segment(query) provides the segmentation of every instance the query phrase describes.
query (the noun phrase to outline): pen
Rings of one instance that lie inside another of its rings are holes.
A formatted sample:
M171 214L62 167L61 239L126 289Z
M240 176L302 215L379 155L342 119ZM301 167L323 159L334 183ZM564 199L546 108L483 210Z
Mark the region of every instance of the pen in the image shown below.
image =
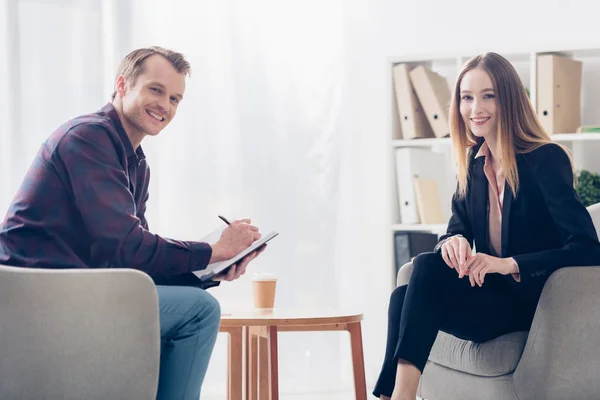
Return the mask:
M230 222L224 217L219 215L218 218L219 218L223 221L228 225L230 225Z

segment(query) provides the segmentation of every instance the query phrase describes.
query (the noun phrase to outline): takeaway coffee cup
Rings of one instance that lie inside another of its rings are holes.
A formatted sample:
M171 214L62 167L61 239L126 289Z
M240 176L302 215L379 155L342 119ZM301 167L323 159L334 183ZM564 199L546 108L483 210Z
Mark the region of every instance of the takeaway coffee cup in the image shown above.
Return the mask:
M253 288L254 304L255 308L266 309L274 307L277 277L271 274L261 273L255 273L253 277Z

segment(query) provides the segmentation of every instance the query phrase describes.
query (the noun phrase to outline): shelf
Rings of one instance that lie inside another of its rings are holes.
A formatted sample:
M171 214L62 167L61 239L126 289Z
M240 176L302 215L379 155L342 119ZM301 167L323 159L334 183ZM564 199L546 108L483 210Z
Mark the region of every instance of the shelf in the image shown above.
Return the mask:
M558 54L569 57L577 58L600 57L600 48L596 47L586 47L567 49L563 47L547 48L548 47L538 48L530 48L520 51L516 51L505 49L497 49L497 52L512 62L518 62L531 60L531 58L537 55L552 54ZM420 54L416 53L400 56L396 56L388 57L388 61L393 64L400 63L410 63L439 62L450 64L459 60L467 60L476 55L484 53L488 50L483 48L478 51L460 53L452 52L445 52L432 54L422 53Z
M392 147L396 148L399 147L431 147L437 145L451 145L451 141L450 138L423 138L421 139L406 139L392 140Z
M406 139L392 140L392 148L407 147L430 147L438 145L450 145L451 141L450 138L425 138L421 139ZM555 134L551 135L552 140L556 142L568 142L591 141L600 141L600 133L564 133L562 134Z
M589 141L600 140L600 133L567 133L565 134L555 134L551 135L552 140L557 142L572 141Z
M392 231L396 232L403 231L424 231L438 233L445 233L447 228L447 224L393 224L392 227Z

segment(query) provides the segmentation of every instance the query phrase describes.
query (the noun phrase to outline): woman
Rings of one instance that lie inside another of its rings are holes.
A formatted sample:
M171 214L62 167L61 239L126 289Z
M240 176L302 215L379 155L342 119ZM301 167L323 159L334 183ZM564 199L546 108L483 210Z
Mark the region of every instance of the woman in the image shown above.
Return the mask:
M513 331L529 330L544 283L552 272L561 267L600 265L600 245L590 216L574 192L574 177L571 159L563 147L553 143L538 121L522 84L514 68L506 59L495 53L487 53L468 60L460 73L455 86L449 114L453 149L458 166L457 175L458 186L452 202L452 214L446 233L432 252L419 255L415 260L409 283L396 289L392 294L389 308L388 337L384 364L373 394L383 399L402 400L415 398L419 380L439 329L465 340L483 342ZM478 253L472 255L473 242Z

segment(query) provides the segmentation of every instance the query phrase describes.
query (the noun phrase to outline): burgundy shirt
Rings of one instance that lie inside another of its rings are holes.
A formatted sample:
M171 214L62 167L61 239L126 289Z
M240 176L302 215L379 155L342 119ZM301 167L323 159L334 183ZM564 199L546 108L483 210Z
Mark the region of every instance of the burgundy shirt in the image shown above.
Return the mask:
M0 264L39 268L88 268L121 267L139 269L153 276L172 277L205 268L213 251L207 243L171 240L149 232L145 216L150 171L141 147L134 151L115 109L110 103L97 112L70 120L56 130L42 145L27 173L0 227Z

